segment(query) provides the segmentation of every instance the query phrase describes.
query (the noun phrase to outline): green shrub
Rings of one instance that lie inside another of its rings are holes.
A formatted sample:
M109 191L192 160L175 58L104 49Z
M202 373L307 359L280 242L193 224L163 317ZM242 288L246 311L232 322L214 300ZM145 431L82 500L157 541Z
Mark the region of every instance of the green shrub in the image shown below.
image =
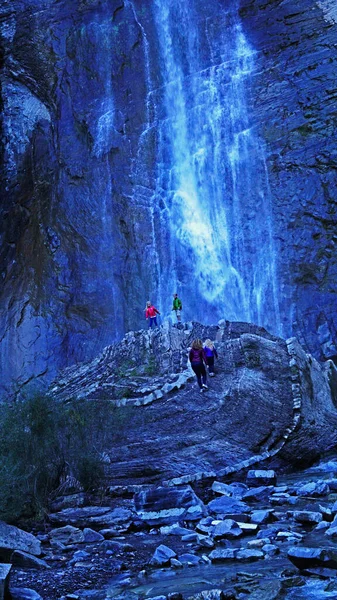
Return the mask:
M117 437L123 435L124 418L109 401L71 401L65 405L43 396L38 396L13 405L2 405L0 420L0 519L12 522L22 517L35 517L43 514L51 496L57 494L67 476L85 490L92 489L99 486L104 476L104 466L101 459L101 455Z
M158 370L154 357L151 356L147 364L144 368L144 373L150 376L153 375L157 374Z

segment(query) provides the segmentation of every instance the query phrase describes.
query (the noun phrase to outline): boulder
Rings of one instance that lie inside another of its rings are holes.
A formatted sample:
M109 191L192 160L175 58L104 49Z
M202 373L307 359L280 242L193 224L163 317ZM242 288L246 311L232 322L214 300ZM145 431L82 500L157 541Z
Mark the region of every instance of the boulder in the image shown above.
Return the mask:
M0 521L0 558L3 556L8 557L9 554L15 550L19 550L37 556L41 555L41 542L33 535L14 526L9 525L2 521Z
M182 565L190 566L194 566L199 564L202 560L200 557L194 554L189 553L185 553L178 556L178 559Z
M209 502L208 508L212 513L216 514L239 513L248 513L250 509L245 503L235 499L226 496L222 496Z
M296 491L298 496L302 496L306 497L310 496L313 497L326 496L329 492L329 486L326 482L322 481L312 482L299 486Z
M271 470L251 470L247 472L246 482L248 487L253 486L275 486L277 481L276 475L275 471Z
M99 542L104 540L104 536L101 534L92 529L88 528L84 528L83 531L83 542L86 543L92 543Z
M261 510L253 511L251 515L251 521L252 523L261 524L267 523L272 517L274 511L273 509L269 509L267 510Z
M238 551L237 549L229 548L224 549L220 548L217 548L210 553L209 556L212 562L224 562L235 559L236 554Z
M42 569L49 569L50 567L45 561L35 556L21 551L17 550L12 553L11 558L11 563L15 566L23 568Z
M295 520L296 521L301 523L316 524L321 522L323 518L321 513L319 512L307 511L293 511L293 516Z
M207 512L203 503L196 495L190 486L182 486L180 487L158 487L139 492L134 497L135 508L140 519L151 525L176 523L178 521L191 521L198 520Z
M263 501L268 500L269 497L273 490L273 486L260 486L251 489L245 492L242 497L242 500L245 501L251 502L252 501Z
M52 530L50 534L52 541L59 542L66 545L80 543L84 542L84 536L82 531L78 528L68 525L66 526Z
M289 548L287 556L289 560L297 567L301 570L304 570L308 568L314 568L319 567L337 570L337 552L332 548L314 548L298 546Z
M157 547L150 561L150 564L154 566L163 566L169 563L170 559L177 557L176 552L175 552L164 544L161 544L161 545Z
M215 540L223 539L221 538L234 539L239 537L242 535L242 531L238 524L233 520L227 519L216 523L211 531L211 534Z

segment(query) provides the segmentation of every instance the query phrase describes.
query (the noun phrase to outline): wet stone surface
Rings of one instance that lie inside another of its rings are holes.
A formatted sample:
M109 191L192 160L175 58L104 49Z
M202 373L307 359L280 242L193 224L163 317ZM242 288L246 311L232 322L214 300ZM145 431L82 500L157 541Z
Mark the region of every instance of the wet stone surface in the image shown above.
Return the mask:
M141 600L151 598L201 600L217 598L255 598L260 600L335 597L337 586L337 555L333 538L317 526L326 513L333 520L337 513L336 494L330 491L328 482L337 470L337 464L329 462L318 468L291 475L279 475L269 495L261 498L251 495L239 517L225 512L215 514L211 508L216 498L226 498L237 501L233 495L239 488L244 494L255 489L249 487L249 479L244 482L210 482L203 490L200 486L197 494L186 486L168 498L176 498L176 508L190 504L204 504L206 514L196 521L178 521L174 524L167 524L165 516L153 526L139 519L137 512L141 501L161 498L161 489L130 499L119 499L109 511L99 510L101 520L115 510L116 520L114 529L104 528L102 523L95 529L86 527L96 509L93 505L81 513L82 521L78 528L71 525L59 527L55 523L47 525L43 532L33 532L41 541L42 553L40 557L48 565L49 569L12 567L11 588L31 588L45 600L70 600L74 598ZM284 500L275 507L271 502L276 489L282 490ZM325 494L311 497L301 493L308 488L325 490ZM219 492L213 492L213 500L201 502L209 496L211 487ZM289 498L297 499L296 510L289 506ZM233 494L227 497L223 495L224 490Z

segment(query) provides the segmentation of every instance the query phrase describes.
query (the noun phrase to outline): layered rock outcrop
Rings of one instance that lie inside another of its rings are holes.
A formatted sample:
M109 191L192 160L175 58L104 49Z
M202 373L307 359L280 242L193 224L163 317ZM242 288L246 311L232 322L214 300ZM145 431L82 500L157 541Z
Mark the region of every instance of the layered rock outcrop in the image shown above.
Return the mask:
M107 470L116 485L127 486L165 481L172 484L187 483L216 476L223 477L262 462L297 466L310 463L337 443L337 420L335 375L337 370L330 360L324 370L314 358L305 354L295 338L286 342L253 325L228 322L214 328L195 323L182 326L166 326L155 330L131 332L121 342L109 347L94 361L65 371L49 391L54 400L69 402L73 399L99 403L102 399L108 399L119 408L118 419L124 432L106 450ZM220 356L216 364L216 376L208 381L209 390L201 394L187 362L189 346L196 337L214 339Z
M336 355L335 162L335 70L337 31L335 11L328 0L267 3L263 0L232 1L226 9L215 1L177 4L123 0L62 2L43 0L37 9L28 2L5 0L0 8L1 36L2 175L0 271L2 275L1 357L3 394L17 395L36 376L50 380L60 368L90 358L129 329L137 329L143 317L143 304L151 293L165 315L170 311L170 293L182 290L186 318L235 318L256 321L287 336L295 333L304 347L323 360Z

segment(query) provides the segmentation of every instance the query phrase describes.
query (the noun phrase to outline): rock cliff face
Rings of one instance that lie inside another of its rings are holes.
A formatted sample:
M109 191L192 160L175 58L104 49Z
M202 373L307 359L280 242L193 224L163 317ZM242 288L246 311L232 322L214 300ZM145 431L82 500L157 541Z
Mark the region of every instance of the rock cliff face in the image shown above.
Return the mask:
M34 377L52 378L59 368L91 357L126 330L138 328L143 316L143 305L150 295L165 316L169 314L171 293L178 289L184 299L184 317L215 321L221 317L258 322L276 333L294 334L321 359L337 354L336 346L335 171L335 66L337 29L335 9L328 0L267 3L263 0L232 0L226 8L217 2L154 0L146 5L138 0L96 0L56 1L4 0L0 9L1 36L2 176L0 271L2 276L1 358L3 392L15 394Z

